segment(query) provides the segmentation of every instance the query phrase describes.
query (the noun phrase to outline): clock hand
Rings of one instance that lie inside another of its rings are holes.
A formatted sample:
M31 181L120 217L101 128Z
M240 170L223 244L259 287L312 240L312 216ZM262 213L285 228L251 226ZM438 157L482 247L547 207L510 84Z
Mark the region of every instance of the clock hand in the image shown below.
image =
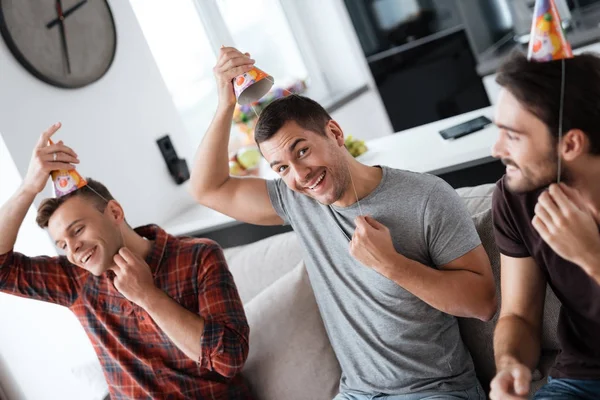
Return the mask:
M87 3L88 0L83 0L81 1L65 11L63 15L65 19L69 16L86 3ZM50 22L46 25L47 29L50 29L59 23L59 18L56 18Z
M63 51L64 56L66 61L67 73L70 74L71 72L70 62L66 38L66 34L64 20L64 16L62 10L62 5L61 0L56 0L56 8L59 21L60 34L61 38L61 43Z

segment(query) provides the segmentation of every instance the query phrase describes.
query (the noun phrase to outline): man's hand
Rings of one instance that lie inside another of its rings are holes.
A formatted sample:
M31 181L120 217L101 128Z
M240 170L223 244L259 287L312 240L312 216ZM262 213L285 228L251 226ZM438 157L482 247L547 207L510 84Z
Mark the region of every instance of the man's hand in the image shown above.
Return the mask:
M232 47L221 47L219 57L213 71L216 81L220 107L229 107L235 104L236 100L233 88L233 79L238 76L250 71L254 65L254 61L247 52L244 54Z
M61 123L56 123L43 133L37 143L33 152L28 171L23 182L22 186L24 190L35 195L43 190L47 182L50 173L55 170L70 170L74 169L74 165L79 163L76 153L71 149L63 144L62 141L52 145L48 145L49 140L54 133L60 129Z
M115 266L110 269L115 273L114 286L125 298L143 308L145 308L147 302L158 290L154 284L152 272L148 264L142 259L123 246L114 257Z
M394 264L394 259L399 256L394 247L389 229L385 226L369 216L360 216L355 219L356 227L353 237L350 243L350 252L352 256L364 265L372 268L383 275L387 276L386 272L389 267Z
M515 361L508 364L503 368L499 370L490 385L490 400L508 400L527 399L530 388L531 378L532 380L531 371L526 366Z
M554 184L541 195L535 208L535 215L532 221L533 226L547 244L561 257L582 267L590 275L597 276L600 268L600 234L598 226L598 213L586 204L578 191L563 184Z

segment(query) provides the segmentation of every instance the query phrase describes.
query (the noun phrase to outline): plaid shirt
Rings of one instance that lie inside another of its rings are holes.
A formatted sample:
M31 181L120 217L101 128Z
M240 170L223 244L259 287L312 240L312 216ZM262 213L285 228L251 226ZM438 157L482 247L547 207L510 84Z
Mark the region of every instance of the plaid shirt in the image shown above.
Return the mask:
M0 291L18 296L55 303L69 308L80 321L92 343L102 365L112 399L252 399L240 373L247 356L249 329L242 304L220 247L208 239L174 238L158 227L151 225L135 229L137 233L155 242L146 260L154 272L154 283L182 306L206 319L204 331L198 338L201 342L201 356L199 360L191 360L176 346L143 309L126 299L118 292L105 274L99 277L69 263L65 257L40 257L30 258L15 252L0 255Z

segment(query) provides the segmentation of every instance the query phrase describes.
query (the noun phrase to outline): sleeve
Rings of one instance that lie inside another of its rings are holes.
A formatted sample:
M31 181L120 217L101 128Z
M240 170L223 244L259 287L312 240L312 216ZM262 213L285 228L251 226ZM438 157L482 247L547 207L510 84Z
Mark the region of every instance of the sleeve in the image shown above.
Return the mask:
M53 303L67 307L73 306L78 297L83 275L77 271L75 266L69 263L65 257L35 257L31 258L19 253L12 251L0 256L0 291L5 293L27 298Z
M269 196L272 204L277 214L284 220L284 225L290 225L290 220L288 212L287 212L284 200L284 194L286 190L289 190L285 184L281 179L277 179L273 180L267 180L267 185Z
M518 258L530 257L530 254L523 241L516 227L516 222L510 208L502 181L499 181L494 191L492 201L492 211L494 234L496 244L500 252L506 256Z
M431 259L436 266L445 265L469 252L481 244L480 239L473 222L463 201L455 190L443 180L439 179L429 194L425 204L425 209L423 214L425 238Z
M199 362L201 367L214 371L225 377L233 377L241 371L248 355L249 347L249 328L244 309L232 276L228 268L221 248L217 244L209 246L205 256L201 260L204 272L200 278L198 290L199 296L200 314L205 320L204 330L201 339L201 356Z

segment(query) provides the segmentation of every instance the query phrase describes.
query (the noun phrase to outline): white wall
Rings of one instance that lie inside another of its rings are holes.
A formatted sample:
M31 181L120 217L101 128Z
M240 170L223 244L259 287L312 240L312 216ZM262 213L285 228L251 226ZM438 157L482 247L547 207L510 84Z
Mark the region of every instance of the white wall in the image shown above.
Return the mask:
M85 176L90 176L103 181L124 206L128 220L134 225L152 222L163 223L172 215L193 203L184 186L177 186L171 179L155 142L156 138L169 133L179 154L191 163L194 150L189 143L188 138L128 2L112 0L110 4L114 14L118 36L117 54L113 66L102 80L86 88L74 90L64 90L52 87L34 78L16 62L4 43L0 40L0 173L0 203L4 203L17 187L26 172L33 146L43 130L56 121L63 122L63 128L55 136L76 150L82 162L78 170ZM60 399L85 400L90 398L85 389L73 376L70 369L87 362L97 362L93 349L77 320L66 308L0 294L0 383L10 400L51 400ZM56 253L47 235L35 226L32 208L20 232L16 249L29 255ZM52 195L49 184L37 200Z
M367 92L363 93L359 97L337 110L331 114L332 118L338 122L344 131L346 136L352 135L354 139L369 140L388 135L393 133L389 121L386 111L380 104L381 101L376 90L371 89Z
M183 186L178 186L171 180L154 139L169 133L179 154L190 162L194 151L148 47L128 1L109 1L114 14L118 36L117 53L112 67L100 81L85 88L73 90L58 89L37 80L18 64L0 39L0 131L20 173L25 173L32 149L42 131L57 120L63 122L63 128L54 136L74 148L82 160L79 169L82 175L94 177L104 182L124 207L129 221L134 225L152 222L163 223L180 208L193 202ZM48 186L46 196L51 194Z
M73 366L97 361L95 354L81 326L72 313L65 308L41 302L23 299L0 293L0 313L2 320L0 332L0 385L10 400L48 400L60 398L78 400L85 400L87 390L74 377L71 371ZM21 228L15 246L15 250L31 256L39 254L56 255L56 251L46 233L35 225L35 209L32 205ZM0 135L0 204L4 204L21 183L21 178Z

